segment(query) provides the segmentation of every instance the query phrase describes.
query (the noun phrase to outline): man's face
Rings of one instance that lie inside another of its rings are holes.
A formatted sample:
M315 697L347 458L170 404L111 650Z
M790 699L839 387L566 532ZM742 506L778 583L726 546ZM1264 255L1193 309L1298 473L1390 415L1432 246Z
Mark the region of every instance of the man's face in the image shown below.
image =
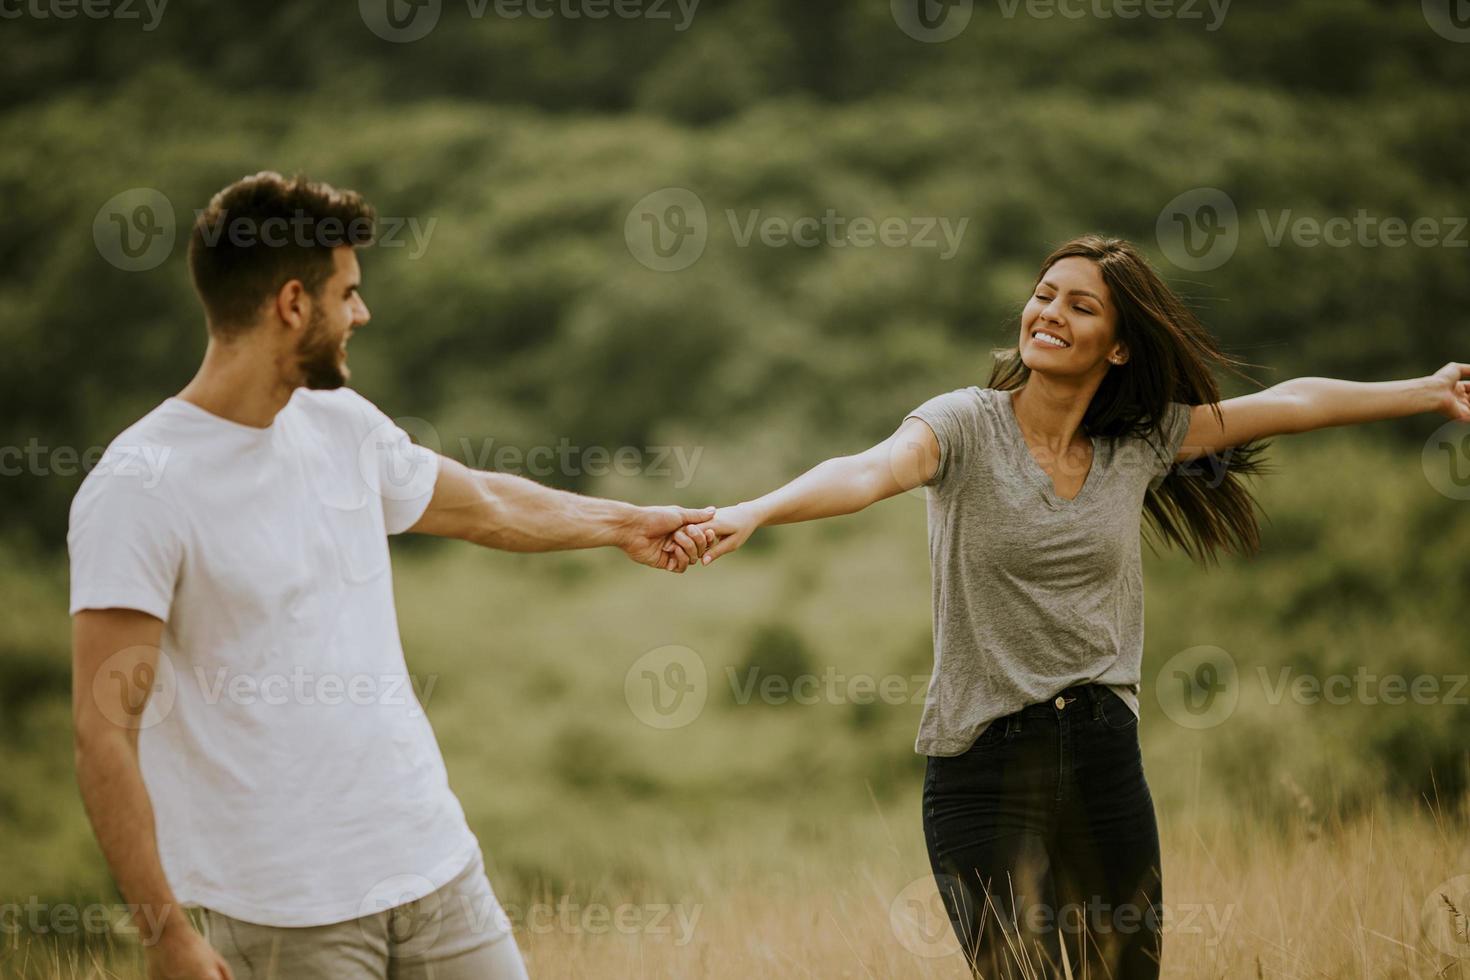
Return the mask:
M311 389L328 390L342 387L351 375L346 363L348 340L355 330L369 321L370 314L359 292L361 277L355 250L348 245L333 249L334 271L313 299L310 317L296 349L299 383Z

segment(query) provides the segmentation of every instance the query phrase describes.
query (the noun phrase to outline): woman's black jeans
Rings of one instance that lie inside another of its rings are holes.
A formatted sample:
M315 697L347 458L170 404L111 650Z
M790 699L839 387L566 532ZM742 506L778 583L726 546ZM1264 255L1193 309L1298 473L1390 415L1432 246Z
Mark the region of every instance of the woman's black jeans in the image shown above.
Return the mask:
M1159 976L1163 918L1159 837L1152 799L1144 778L1135 716L1123 701L1102 685L1068 687L1052 701L1032 705L989 724L969 750L955 757L929 757L923 792L923 819L931 865L951 921L976 976L992 980L1062 978L1061 949L1065 946L1073 977L1094 980L1153 980Z

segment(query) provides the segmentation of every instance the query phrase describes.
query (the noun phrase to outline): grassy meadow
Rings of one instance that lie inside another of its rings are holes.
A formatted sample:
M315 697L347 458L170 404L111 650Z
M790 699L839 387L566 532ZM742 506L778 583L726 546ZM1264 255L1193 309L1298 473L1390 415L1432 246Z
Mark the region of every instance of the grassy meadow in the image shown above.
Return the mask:
M924 767L911 748L931 658L924 502L908 494L844 520L764 530L740 553L677 578L633 567L611 552L520 556L408 539L394 546L398 611L411 671L534 977L963 977L927 873L917 801ZM1262 554L1207 570L1146 551L1147 623L1142 739L1165 843L1167 977L1455 977L1470 951L1463 914L1470 876L1465 777L1466 711L1451 689L1464 672L1463 614L1470 527L1426 479L1416 454L1339 432L1279 442L1259 495L1269 517ZM10 748L0 807L12 831L0 839L0 894L7 903L0 976L139 977L136 941L107 929L86 933L53 912L118 902L93 842L71 777L63 566L20 559L6 568L4 723ZM1206 729L1177 723L1167 709L1165 666L1199 646L1227 651L1235 667L1233 711ZM654 728L628 682L646 654L674 646L705 668L704 708L675 728ZM708 446L689 488L609 483L597 489L611 495L730 501L719 487L753 491L777 476L745 465L751 447ZM816 698L742 697L751 675L822 678ZM1439 703L1381 703L1382 677L1436 679ZM1365 676L1346 698L1311 700L1297 679ZM884 695L864 697L861 678L892 679Z

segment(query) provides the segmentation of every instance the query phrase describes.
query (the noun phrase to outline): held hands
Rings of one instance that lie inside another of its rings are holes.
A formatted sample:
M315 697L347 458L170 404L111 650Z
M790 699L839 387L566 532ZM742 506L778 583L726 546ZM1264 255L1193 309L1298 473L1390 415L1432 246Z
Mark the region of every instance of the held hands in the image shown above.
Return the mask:
M701 524L685 528L685 532L693 537L702 534L713 544L703 555L702 561L706 566L716 559L742 546L762 523L752 504L744 503L734 506L718 508L712 518Z
M619 546L633 560L641 564L682 574L691 563L697 563L716 539L714 533L703 530L703 523L711 520L716 512L713 506L698 510L674 506L635 508L620 537Z
M1453 420L1470 423L1470 379L1470 364L1451 362L1430 376L1439 401L1435 410Z

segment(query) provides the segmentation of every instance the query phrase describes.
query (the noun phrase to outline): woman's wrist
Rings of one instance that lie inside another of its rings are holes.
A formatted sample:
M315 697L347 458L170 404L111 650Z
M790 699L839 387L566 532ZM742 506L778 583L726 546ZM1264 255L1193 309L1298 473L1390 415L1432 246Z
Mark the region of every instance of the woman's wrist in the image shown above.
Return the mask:
M763 526L769 522L771 516L770 505L761 498L743 502L737 506L750 521L753 530Z

